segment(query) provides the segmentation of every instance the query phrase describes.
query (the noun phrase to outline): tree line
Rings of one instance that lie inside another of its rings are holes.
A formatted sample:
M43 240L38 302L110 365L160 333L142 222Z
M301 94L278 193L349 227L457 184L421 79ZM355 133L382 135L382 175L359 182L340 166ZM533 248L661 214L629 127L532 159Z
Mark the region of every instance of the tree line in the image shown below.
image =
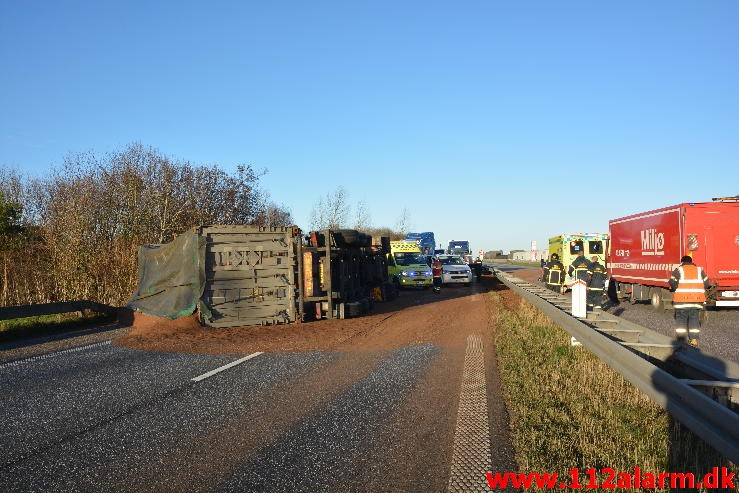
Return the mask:
M310 217L312 230L333 229L342 229L349 228L359 230L374 236L386 236L394 240L400 240L404 238L406 233L413 229L410 212L406 207L402 209L394 227L384 226L373 226L369 207L367 203L361 200L357 202L355 207L352 207L349 201L349 194L343 186L339 186L333 191L327 193L316 200L312 208Z
M290 212L272 202L260 185L261 172L246 164L237 166L235 172L227 172L217 165L195 165L187 161L168 158L157 149L136 143L102 156L91 152L70 155L45 177L30 178L8 169L0 169L0 258L2 271L0 301L3 306L86 299L117 306L125 303L135 288L137 280L137 250L141 244L165 243L192 227L207 224L254 224L268 226L289 225L293 222Z

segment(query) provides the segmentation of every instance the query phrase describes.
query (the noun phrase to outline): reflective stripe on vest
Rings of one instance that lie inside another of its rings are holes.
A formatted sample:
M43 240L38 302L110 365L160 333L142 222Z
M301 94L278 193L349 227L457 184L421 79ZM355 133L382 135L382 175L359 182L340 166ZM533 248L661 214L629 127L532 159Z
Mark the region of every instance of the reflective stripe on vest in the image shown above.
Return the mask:
M694 265L685 265L679 267L680 277L677 287L673 296L673 303L701 303L706 301L705 289L702 277L702 269Z

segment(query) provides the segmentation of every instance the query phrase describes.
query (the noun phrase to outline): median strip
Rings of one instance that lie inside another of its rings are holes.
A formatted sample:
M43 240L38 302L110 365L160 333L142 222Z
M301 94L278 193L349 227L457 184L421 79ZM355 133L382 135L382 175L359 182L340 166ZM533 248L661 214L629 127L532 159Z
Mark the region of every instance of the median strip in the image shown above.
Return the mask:
M244 362L264 353L262 352L256 352L227 364L203 374L198 376L191 379L191 381L198 382L208 378L214 375Z

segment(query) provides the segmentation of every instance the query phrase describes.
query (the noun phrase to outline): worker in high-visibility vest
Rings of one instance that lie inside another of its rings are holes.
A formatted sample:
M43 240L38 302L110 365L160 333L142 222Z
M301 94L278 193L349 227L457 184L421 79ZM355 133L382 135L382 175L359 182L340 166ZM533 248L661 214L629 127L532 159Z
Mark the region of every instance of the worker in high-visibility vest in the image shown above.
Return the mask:
M559 259L558 254L554 253L550 256L550 261L547 265L547 270L546 287L554 292L561 293L562 285L565 277L564 266Z
M676 328L676 338L682 341L689 340L690 345L697 346L700 333L699 313L704 307L706 300L706 291L710 286L708 276L702 268L694 264L691 256L683 256L679 267L674 270L669 281L670 288L674 293L672 302L675 310Z

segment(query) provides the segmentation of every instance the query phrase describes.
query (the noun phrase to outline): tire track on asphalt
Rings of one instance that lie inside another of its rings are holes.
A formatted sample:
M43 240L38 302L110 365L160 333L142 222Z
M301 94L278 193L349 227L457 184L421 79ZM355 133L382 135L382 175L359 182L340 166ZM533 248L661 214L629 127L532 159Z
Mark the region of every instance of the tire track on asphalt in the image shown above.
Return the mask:
M333 352L321 353L322 357L316 365L298 374L290 375L259 394L250 394L242 404L243 408L234 416L177 448L170 449L164 459L147 465L138 470L135 477L130 479L128 491L144 492L177 491L220 491L218 485L249 461L258 460L258 456L276 440L287 435L303 421L312 419L355 384L377 368L380 363L389 356L390 351L372 351L358 355L346 352ZM208 443L208 457L203 457L203 443ZM188 467L183 475L183 464Z
M488 419L486 376L484 361L485 356L481 337L476 334L468 336L463 372L453 450L451 469L447 492L452 493L468 493L489 491L485 475L491 468L490 433Z
M430 344L424 344L419 346L405 346L396 351L375 369L340 395L322 410L283 433L279 438L259 452L256 458L243 466L242 471L213 489L219 491L283 491L301 492L330 491L333 480L352 471L352 458L367 436L373 435L387 417L399 407L440 349Z

